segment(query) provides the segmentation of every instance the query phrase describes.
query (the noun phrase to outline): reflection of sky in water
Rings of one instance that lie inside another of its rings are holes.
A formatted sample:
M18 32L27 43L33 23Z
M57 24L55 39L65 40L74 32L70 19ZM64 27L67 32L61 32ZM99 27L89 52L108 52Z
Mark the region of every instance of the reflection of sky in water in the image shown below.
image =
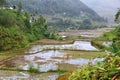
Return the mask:
M93 65L94 64L98 61L103 61L103 59L101 58L96 58L92 60L81 58L75 59L71 59L70 55L68 60L67 57L67 53L61 52L57 50L53 50L38 52L40 51L44 48L53 48L68 49L76 49L80 50L78 49L82 50L80 49L85 50L97 50L97 49L93 47L90 43L91 42L75 41L74 44L64 45L46 45L42 46L38 45L34 45L29 51L31 52L29 53L35 53L37 54L26 55L24 56L25 62L26 63L21 64L20 67L21 68L25 70L28 70L29 66L30 68L30 64L35 68L36 68L43 72L46 72L50 70L57 70L59 66L59 65L63 65L60 63L71 64L77 67L88 64L90 61ZM38 76L41 76L41 78L32 77L31 78L29 74L26 74L22 72L21 73L12 75L13 76L8 76L4 77L5 80L17 80L18 78L23 79L25 80L29 78L30 79L41 80L39 79L44 80L57 80L55 79L59 76L56 74L48 75L44 77L42 74ZM0 76L0 79L3 79L3 77L4 76ZM39 53L36 53L37 52ZM19 62L18 63L19 65Z
M66 60L67 56L66 53L61 52L57 50L53 51L55 50L49 50L51 51L46 51L40 52L36 54L31 55L27 55L25 56L25 60L27 60L26 64L27 63L25 66L20 66L24 69L27 70L29 68L29 64L32 64L35 68L39 68L40 71L46 72L50 70L57 70L58 68L58 64L61 63L72 64L73 65L80 66L88 64L90 61L93 65L94 64L98 61L103 61L103 59L101 58L96 58L91 60L89 59L80 58L76 59L69 59L71 58L67 59ZM73 44L75 45L78 43ZM57 58L52 58L55 57Z
M72 44L58 45L41 45L43 46L39 45L34 45L31 49L26 51L26 53L35 53L41 51L45 49L65 49L78 50L98 50L96 48L91 45L91 42L85 41L76 41Z
M42 58L45 60L51 60L51 57L63 57L64 55L64 53L62 53L56 50L55 51L53 50L49 51L46 51L40 52L36 54L30 55L25 56L25 59L28 60L34 60L36 56L37 57Z
M32 74L34 75L23 72L11 71L6 71L0 70L0 80L56 80L57 79L59 75L55 73L50 73L36 74Z
M98 50L96 48L92 46L90 42L82 41L75 41L73 45L77 47L77 45L79 50L81 48L83 50Z
M96 58L91 60L87 59L81 59L83 58L79 59L74 59L73 61L73 59L65 61L65 63L67 63L77 65L81 66L84 65L88 64L89 62L93 64L98 63L96 62L103 61L105 59L103 58Z
M67 63L75 65L83 65L88 64L89 60L87 59L76 59L72 60L73 59L65 61L65 63Z

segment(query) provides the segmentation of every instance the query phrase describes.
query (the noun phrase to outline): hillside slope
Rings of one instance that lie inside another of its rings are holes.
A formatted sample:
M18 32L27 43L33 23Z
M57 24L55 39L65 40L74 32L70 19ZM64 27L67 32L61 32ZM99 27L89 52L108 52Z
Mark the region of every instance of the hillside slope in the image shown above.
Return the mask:
M120 9L120 1L118 0L81 0L81 1L94 10L100 15L103 17L109 18L107 19L111 22L115 21L114 20L114 16L118 9L119 7ZM97 5L97 6L96 7L96 5Z
M86 16L92 19L93 20L98 20L98 21L102 20L100 16L95 12L80 1L78 0L61 0L63 1L59 0L19 0L21 1L15 0L8 0L8 3L15 4L23 3L22 4L23 8L27 10L32 13L34 12L34 13L36 12L37 13L51 15L59 15L73 17L86 17Z
M63 1L59 0L18 0L20 1L16 0L7 0L7 3L11 5L23 6L22 7L22 9L29 11L32 15L44 15L44 16L47 20L48 25L51 26L59 26L56 28L67 29L65 28L84 29L89 29L94 28L99 26L94 25L93 27L93 22L105 22L105 20L101 17L94 11L87 6L79 0L61 0Z

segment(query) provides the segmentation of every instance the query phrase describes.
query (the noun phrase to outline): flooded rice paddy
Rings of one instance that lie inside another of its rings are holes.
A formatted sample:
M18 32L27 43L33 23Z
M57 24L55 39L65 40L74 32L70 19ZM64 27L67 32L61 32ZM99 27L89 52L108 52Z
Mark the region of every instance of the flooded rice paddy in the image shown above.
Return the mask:
M45 50L84 50L93 51L97 51L98 49L92 46L91 43L92 42L84 41L76 41L72 44L68 44L60 45L34 45L29 49L25 52L28 53L35 53Z
M97 49L93 46L92 46L90 42L84 41L76 41L72 44L58 45L36 45L30 46L32 47L24 52L30 54L28 55L24 55L19 57L12 62L14 66L13 67L17 69L19 69L28 70L30 66L31 66L37 69L41 72L45 72L47 73L37 74L29 74L26 72L6 71L0 71L0 80L18 80L16 79L23 80L56 80L59 75L59 74L51 72L48 71L55 70L59 70L57 69L63 70L72 71L77 69L84 65L87 65L89 63L94 64L100 61L102 61L105 59L103 58L97 58L98 52L99 54L98 49ZM85 51L80 51L80 50L84 50ZM6 65L2 65L5 66L6 68ZM8 65L7 67L9 67Z
M31 74L24 72L10 71L6 71L0 70L0 80L57 80L55 79L59 76L58 75L57 73L47 72L49 73L35 74Z

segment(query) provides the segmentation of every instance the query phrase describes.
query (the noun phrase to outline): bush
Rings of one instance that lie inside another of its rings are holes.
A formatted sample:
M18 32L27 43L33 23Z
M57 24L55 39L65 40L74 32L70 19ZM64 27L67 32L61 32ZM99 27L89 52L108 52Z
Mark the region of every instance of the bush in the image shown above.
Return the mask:
M20 30L17 29L17 27L5 28L1 26L0 25L0 29L2 30L0 33L0 43L1 41L0 48L1 50L5 50L16 49L24 47L28 44L28 42L24 35L18 31ZM17 30L17 31L16 32L16 30Z
M102 49L106 48L104 45L103 46L101 42L96 40L92 40L91 43L92 45L100 49Z
M9 27L15 24L16 22L16 15L14 14L15 13L9 10L0 10L0 25Z
M116 80L120 72L119 65L120 67L120 57L116 56L111 56L111 55L107 57L105 58L107 59L103 60L105 61L93 66L91 65L85 66L78 70L73 73L69 78L69 80Z

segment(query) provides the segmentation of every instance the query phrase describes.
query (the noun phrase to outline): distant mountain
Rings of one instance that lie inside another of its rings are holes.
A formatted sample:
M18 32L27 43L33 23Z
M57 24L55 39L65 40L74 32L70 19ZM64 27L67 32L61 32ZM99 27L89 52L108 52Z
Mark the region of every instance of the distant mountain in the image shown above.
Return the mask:
M41 14L45 16L47 20L48 25L51 26L62 26L59 28L63 27L62 28L74 27L76 29L89 29L97 27L99 27L95 25L94 27L92 23L95 22L104 22L105 20L101 17L93 10L87 6L82 2L79 0L7 0L7 2L9 5L13 5L22 6L23 9L28 11L32 14Z
M94 10L100 15L103 17L109 18L107 19L111 22L112 21L113 23L114 19L114 16L118 9L119 7L120 9L120 0L79 0L81 1Z
M37 13L51 15L62 15L70 17L85 17L89 18L93 20L99 21L103 20L98 14L83 3L79 0L18 0L20 1L16 0L6 0L9 2L7 3L16 4L22 3L23 8L27 10L32 13L36 12Z

